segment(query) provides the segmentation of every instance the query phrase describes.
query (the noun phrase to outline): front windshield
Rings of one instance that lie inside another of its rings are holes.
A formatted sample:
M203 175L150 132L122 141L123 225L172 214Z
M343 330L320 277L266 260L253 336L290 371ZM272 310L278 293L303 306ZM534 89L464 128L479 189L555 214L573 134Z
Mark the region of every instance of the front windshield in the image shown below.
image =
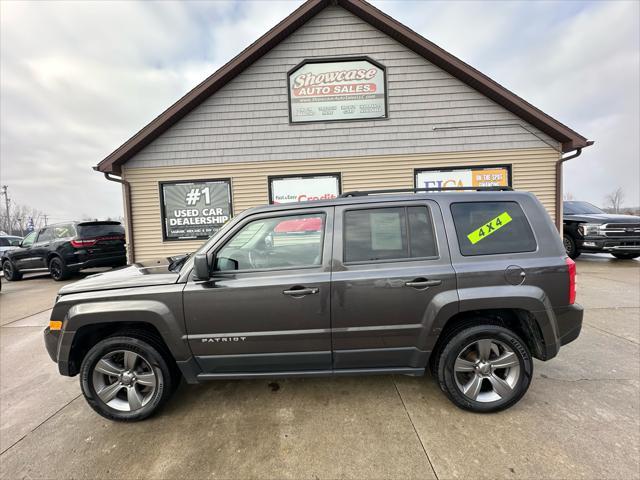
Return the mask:
M601 209L587 202L579 201L567 201L563 203L564 213L569 215L590 214L601 214L605 213Z

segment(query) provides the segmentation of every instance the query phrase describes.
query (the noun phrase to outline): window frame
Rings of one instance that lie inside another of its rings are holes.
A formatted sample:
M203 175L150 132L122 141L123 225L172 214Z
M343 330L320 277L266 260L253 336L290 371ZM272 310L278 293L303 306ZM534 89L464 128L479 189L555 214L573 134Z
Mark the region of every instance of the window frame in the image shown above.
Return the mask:
M454 237L458 247L457 253L466 259L470 259L476 257L495 256L514 255L529 254L537 252L540 250L540 244L534 228L523 204L515 199L506 199L504 200L493 200L471 201L454 201L448 204L448 208L451 218L453 226ZM517 205L520 209L526 222L531 232L531 236L534 241L534 248L531 250L526 250L514 252L481 253L469 254L463 253L462 246L458 237L458 229L456 223L455 216L452 207L458 204L466 204L469 203L473 204L484 203L511 203Z
M212 253L211 270L211 275L223 275L286 271L305 270L322 268L325 260L325 242L327 235L327 229L329 212L324 210L317 210L307 211L301 210L299 211L289 211L285 214L283 214L263 215L248 218L230 232L228 237L218 246L214 248ZM281 217L309 216L312 215L323 216L323 227L320 240L320 262L316 265L281 267L250 269L226 270L215 270L216 260L221 250L230 242L248 225L256 221L266 220Z
M436 226L431 205L422 202L412 203L403 203L382 205L361 205L356 208L349 208L344 210L342 216L342 256L341 261L343 266L358 265L377 264L403 262L423 261L428 260L439 260L441 257ZM353 211L391 209L403 208L405 212L405 232L407 244L407 252L409 255L411 242L408 207L422 207L427 209L428 215L431 225L436 252L434 256L411 257L371 260L346 261L346 255L347 251L346 218L347 213Z

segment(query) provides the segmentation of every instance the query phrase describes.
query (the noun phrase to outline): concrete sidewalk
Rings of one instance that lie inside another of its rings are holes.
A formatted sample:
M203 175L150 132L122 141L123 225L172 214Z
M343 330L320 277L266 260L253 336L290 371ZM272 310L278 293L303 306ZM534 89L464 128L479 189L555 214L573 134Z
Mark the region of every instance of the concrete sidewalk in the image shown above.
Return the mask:
M59 376L43 347L41 331L49 315L35 312L49 308L59 284L32 288L30 282L4 283L0 301L1 319L0 392L0 478L345 478L640 478L640 262L585 255L578 262L578 301L586 307L585 325L579 340L563 348L559 356L549 362L536 362L533 383L523 400L508 411L490 415L471 414L455 408L440 391L433 379L394 376L314 379L220 381L198 386L183 385L164 411L150 420L135 424L112 423L95 414L80 395L78 380ZM15 314L32 295L33 315Z

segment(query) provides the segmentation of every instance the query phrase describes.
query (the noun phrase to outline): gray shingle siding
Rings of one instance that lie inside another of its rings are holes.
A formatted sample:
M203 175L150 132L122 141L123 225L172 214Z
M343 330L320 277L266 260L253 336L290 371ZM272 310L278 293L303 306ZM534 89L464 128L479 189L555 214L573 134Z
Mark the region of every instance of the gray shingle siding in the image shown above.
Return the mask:
M368 155L383 155L546 147L559 148L558 143L508 111L360 19L339 7L328 7L191 112L129 161L126 167L156 167L173 165L280 160L297 160ZM300 124L289 125L287 98L287 71L305 59L316 57L367 55L387 67L389 119L372 121Z

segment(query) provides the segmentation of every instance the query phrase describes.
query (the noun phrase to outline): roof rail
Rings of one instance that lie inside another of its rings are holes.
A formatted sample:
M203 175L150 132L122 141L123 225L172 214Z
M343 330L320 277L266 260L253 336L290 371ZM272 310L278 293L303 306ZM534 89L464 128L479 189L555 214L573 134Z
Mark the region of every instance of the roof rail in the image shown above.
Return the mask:
M351 191L343 193L338 198L343 198L361 196L365 196L373 194L385 194L411 192L413 193L426 192L460 191L512 191L514 188L507 186L490 186L486 187L449 187L417 188L409 188L389 189L362 191Z

